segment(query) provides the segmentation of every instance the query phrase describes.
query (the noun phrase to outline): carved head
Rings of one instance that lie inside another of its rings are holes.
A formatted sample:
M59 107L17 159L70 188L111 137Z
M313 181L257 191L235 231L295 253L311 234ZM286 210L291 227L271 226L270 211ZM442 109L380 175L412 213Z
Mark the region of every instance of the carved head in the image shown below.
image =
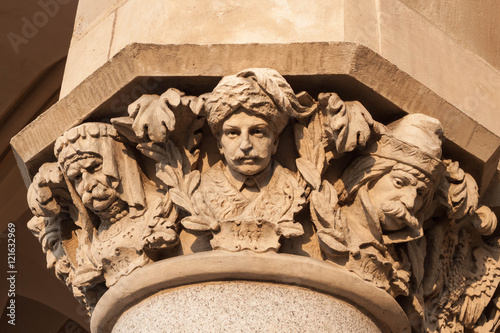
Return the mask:
M241 109L230 116L223 124L221 133L219 139L219 148L225 159L229 168L245 175L254 175L262 171L269 165L272 155L276 152L278 144L278 133L274 131L266 120L243 109Z
M378 216L382 229L386 231L393 231L400 230L408 226L412 228L419 228L419 222L415 215L422 207L424 203L424 199L429 190L429 178L417 169L402 163L398 163L393 166L391 170L378 179L368 184L367 192Z
M102 123L85 123L68 131L55 142L55 154L58 160L58 165L73 187L85 207L98 214L109 212L116 209L119 204L124 202L138 210L145 208L145 201L138 166L130 153L122 142L118 141L119 136L115 129L110 125Z
M96 212L100 212L105 210L118 200L118 194L116 190L119 181L108 175L104 174L102 165L103 163L101 156L90 154L82 154L67 162L65 171L68 177L72 182L78 195L82 198L83 204L88 208Z
M423 221L419 221L418 214L430 201L438 179L444 171L444 166L441 161L441 137L443 133L442 126L438 120L421 114L414 114L405 117L387 126L387 132L381 135L380 139L368 147L363 153L341 176L344 188L340 198L347 201L355 195L360 188L365 187L376 214L383 230L389 232L407 228L420 229Z
M47 264L47 268L51 268L55 266L56 262L66 257L66 254L62 246L59 223L60 223L60 219L57 215L56 217L33 217L28 223L28 228L39 241L42 246L43 252L46 253Z
M210 95L205 104L207 116L207 121L219 143L219 148L224 156L229 167L236 171L246 175L253 175L266 168L277 148L279 135L286 125L290 117L300 118L308 116L312 110L300 104L291 87L279 73L271 69L256 68L243 71L235 75L224 77Z

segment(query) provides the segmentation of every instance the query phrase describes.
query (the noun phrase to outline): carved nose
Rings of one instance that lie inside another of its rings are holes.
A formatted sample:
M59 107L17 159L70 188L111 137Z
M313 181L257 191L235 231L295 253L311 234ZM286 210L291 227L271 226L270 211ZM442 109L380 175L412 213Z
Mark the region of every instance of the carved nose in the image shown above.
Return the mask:
M96 185L97 183L93 176L89 173L84 171L83 173L82 171L82 181L84 186L84 190L88 192L92 191L92 190Z
M417 191L416 188L410 187L405 188L405 193L401 196L400 200L403 204L409 211L413 209L414 208L417 195Z
M246 136L242 136L240 145L240 149L243 151L249 151L252 147L252 145L248 137Z

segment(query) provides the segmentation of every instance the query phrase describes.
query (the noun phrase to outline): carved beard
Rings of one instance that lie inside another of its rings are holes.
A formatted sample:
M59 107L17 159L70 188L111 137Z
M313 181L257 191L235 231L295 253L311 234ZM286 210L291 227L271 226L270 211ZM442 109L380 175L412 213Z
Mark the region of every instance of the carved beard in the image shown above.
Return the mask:
M112 224L120 220L124 217L129 213L127 204L123 201L120 199L116 199L106 210L98 212L95 212L101 219Z
M401 222L415 229L419 228L420 223L416 217L406 209L406 208L401 202L397 201L391 201L384 203L381 209L384 215L381 220L383 221L386 215L387 216L399 222Z

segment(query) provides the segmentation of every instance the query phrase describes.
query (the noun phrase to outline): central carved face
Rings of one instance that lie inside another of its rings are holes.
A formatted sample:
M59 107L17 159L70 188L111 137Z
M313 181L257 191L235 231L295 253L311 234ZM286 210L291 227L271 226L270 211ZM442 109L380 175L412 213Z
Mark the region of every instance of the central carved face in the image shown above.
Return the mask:
M262 171L269 165L272 155L276 152L278 144L278 134L273 131L266 120L258 116L252 114L246 110L240 109L229 117L223 124L219 142L221 154L222 152L229 168L242 174L250 176L257 174Z
M428 190L426 183L409 172L402 170L393 170L386 174L368 188L370 199L376 210L382 229L386 231L394 231L402 229L408 226L416 228L420 225L414 214L422 207L424 196Z
M115 190L116 186L112 186L111 178L104 174L102 170L102 159L98 157L88 157L72 162L67 169L67 174L70 180L72 181L76 191L81 198L84 205L88 208L95 212L100 212L104 211L111 206L114 202L118 200L118 194Z

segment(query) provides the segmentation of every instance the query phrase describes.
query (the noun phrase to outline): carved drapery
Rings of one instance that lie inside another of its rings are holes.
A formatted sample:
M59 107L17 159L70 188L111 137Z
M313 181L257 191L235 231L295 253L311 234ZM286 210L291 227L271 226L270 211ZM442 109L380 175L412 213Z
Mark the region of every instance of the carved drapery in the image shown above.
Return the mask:
M290 244L309 242L318 244L323 260L344 268L395 297L405 311L415 332L453 332L479 328L495 331L500 321L498 284L500 275L498 239L492 235L496 227L496 218L489 208L481 204L476 183L456 162L444 158L441 151L443 128L436 119L420 114L408 115L388 125L375 121L361 102L341 100L334 92L320 93L317 100L305 92L295 94L283 77L272 69L249 69L222 79L213 92L198 96L188 96L172 87L161 95L144 95L128 107L128 115L105 122L84 123L64 133L55 143L54 152L57 161L42 165L29 188L28 200L34 216L27 226L41 242L49 267L55 267L56 274L92 312L101 295L123 277L153 262L185 254L187 246L191 251L272 252L314 256L305 249L296 252ZM304 231L312 226L312 234Z

